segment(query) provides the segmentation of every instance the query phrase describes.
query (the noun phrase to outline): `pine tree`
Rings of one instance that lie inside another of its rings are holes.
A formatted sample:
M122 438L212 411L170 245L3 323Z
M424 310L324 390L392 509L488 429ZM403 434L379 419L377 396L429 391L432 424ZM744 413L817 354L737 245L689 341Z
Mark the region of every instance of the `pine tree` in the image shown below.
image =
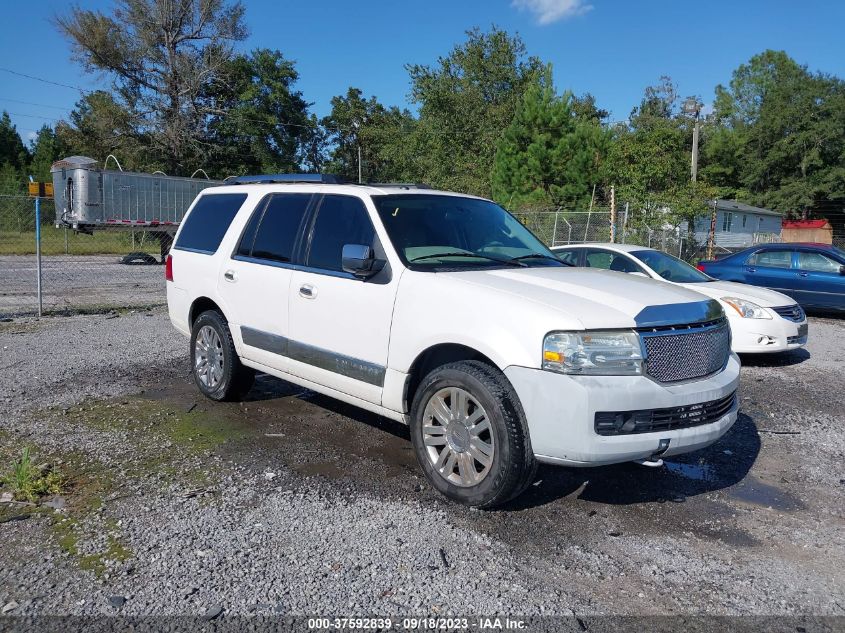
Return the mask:
M493 194L495 199L509 208L556 206L576 207L585 205L589 202L592 186L600 181L602 164L609 144L609 136L594 117L586 118L577 115L573 107L573 95L568 92L561 96L557 95L552 82L551 67L547 66L543 72L538 74L526 91L511 123L499 141L492 173Z

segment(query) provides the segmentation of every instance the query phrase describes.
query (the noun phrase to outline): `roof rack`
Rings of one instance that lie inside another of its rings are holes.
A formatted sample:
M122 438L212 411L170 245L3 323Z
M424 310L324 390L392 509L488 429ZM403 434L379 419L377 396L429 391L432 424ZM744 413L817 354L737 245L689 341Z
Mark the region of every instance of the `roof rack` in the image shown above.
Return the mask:
M267 174L261 175L231 176L225 179L226 184L260 184L283 183L307 183L312 184L316 183L329 184L346 184L346 182L342 177L332 174Z
M430 185L423 183L365 183L366 186L369 186L383 188L390 188L413 189L433 189Z

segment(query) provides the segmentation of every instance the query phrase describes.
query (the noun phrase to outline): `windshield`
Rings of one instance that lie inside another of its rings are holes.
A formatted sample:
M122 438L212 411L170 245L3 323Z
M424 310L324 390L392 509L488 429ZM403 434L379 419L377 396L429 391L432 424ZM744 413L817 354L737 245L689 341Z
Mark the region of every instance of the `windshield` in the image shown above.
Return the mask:
M518 221L501 207L489 201L459 196L406 194L398 195L372 196L379 215L396 250L405 264L414 269L424 270L514 266L564 266L545 245Z
M680 283L697 283L713 281L710 277L678 258L656 250L632 251L630 254L647 265L665 280Z

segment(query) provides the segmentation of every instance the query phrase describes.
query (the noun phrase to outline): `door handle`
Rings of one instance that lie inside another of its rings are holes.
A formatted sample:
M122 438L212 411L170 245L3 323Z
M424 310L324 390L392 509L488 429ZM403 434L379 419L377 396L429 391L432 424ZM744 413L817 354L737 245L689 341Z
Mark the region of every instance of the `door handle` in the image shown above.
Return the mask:
M224 273L224 279L230 282L236 282L237 278L237 276L235 272L231 270L229 270Z
M797 274L801 277L808 277L809 275L809 273L807 272L800 272Z
M316 297L316 290L313 286L309 284L305 284L300 287L299 292L300 296L305 298L312 299Z
M753 273L756 272L756 268L752 267L748 267L746 268L747 272Z

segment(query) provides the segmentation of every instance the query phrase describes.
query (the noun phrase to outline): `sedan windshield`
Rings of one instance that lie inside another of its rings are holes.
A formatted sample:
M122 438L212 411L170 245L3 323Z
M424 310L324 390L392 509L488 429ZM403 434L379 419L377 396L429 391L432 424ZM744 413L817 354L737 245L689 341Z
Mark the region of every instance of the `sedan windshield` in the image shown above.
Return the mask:
M629 253L647 265L665 280L680 283L700 283L713 281L713 279L680 259L657 250L642 250Z
M501 207L489 201L459 196L416 194L372 196L381 220L397 252L405 264L414 269L423 270L505 267L564 266L547 247L517 220Z

